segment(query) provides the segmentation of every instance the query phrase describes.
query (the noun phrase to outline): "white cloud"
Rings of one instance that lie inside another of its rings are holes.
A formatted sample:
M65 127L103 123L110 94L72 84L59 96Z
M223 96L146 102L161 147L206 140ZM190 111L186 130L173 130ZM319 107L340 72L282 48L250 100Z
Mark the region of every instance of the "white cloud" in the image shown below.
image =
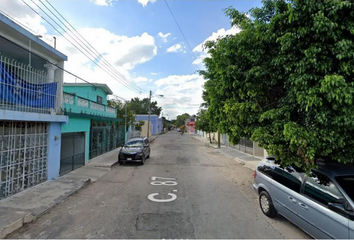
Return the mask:
M161 32L159 32L158 35L162 38L164 42L167 42L167 37L171 35L171 33L168 33L164 34Z
M157 87L156 94L163 94L165 98L159 98L155 100L158 101L159 106L163 107L163 111L169 115L169 118L174 118L178 115L186 112L191 114L195 114L199 108L199 107L202 102L202 96L203 86L205 82L201 75L195 74L189 75L171 75L167 77L159 79L154 83Z
M113 1L119 1L117 0L90 0L90 2L94 2L94 4L101 6L113 6Z
M157 1L155 0L138 0L139 3L143 5L144 8L149 2L153 3Z
M234 35L240 32L241 30L237 27L233 27L225 31L225 29L224 28L220 29L216 32L213 32L211 36L210 36L201 43L194 48L193 51L199 54L198 58L192 63L198 65L201 64L202 64L203 59L209 56L203 47L204 44L208 41L212 41L216 40L220 37L224 37L228 35Z
M136 82L146 82L149 80L145 77L140 77L142 76L132 79Z
M183 49L187 48L183 45L182 44L184 43L178 43L173 45L167 49L167 52L182 52L186 53L187 52Z
M21 23L20 25L28 30L32 33L36 35L42 35L46 34L47 30L46 29L41 23L41 17L38 15L24 3L20 0L0 0L0 9L6 14L10 16L14 19L16 23ZM33 9L38 10L38 7L28 0L26 3L32 7ZM38 0L33 1L38 5Z
M136 66L144 63L152 59L157 53L157 49L154 37L146 33L132 37L117 35L103 28L84 28L77 29L80 33L115 69L117 71L128 80L135 82L135 85L145 84L149 79L138 76L131 76L130 71ZM54 35L57 40L57 49L68 56L68 60L65 64L65 70L69 71L86 80L92 83L104 83L108 85L116 95L129 99L134 96L139 96L139 94L125 87L118 81L122 81L122 77L114 72L107 73L93 63L62 36ZM32 33L43 35L41 39L52 46L53 35L47 35L47 30L44 26L39 16L37 15L20 0L0 0L0 9L12 16L24 25L33 29ZM71 75L65 72L64 77L64 82L84 82L76 78ZM96 59L102 63L103 59ZM74 44L75 42L67 36ZM31 3L30 5L36 9ZM109 3L112 1L105 1Z
M158 75L160 73L152 72L149 74L154 75Z
M129 81L133 81L137 85L144 84L149 81L146 77L138 76L132 72L130 72L136 65L141 64L150 60L157 54L157 48L154 43L154 38L145 32L139 36L130 37L117 35L101 28L85 28L79 30L80 34L101 54L102 54L107 61L113 65L115 69ZM70 71L91 82L106 83L112 90L115 94L130 100L133 94L135 96L138 94L122 85L119 81L123 78L112 72L109 74L105 72L97 66L93 64L90 60L78 51L68 42L62 37L58 37L57 42L58 50L69 56L68 57L69 61L65 64L65 68ZM71 76L67 75L65 81L71 82L75 79ZM82 64L88 65L86 67L82 66ZM102 64L102 58L100 61Z

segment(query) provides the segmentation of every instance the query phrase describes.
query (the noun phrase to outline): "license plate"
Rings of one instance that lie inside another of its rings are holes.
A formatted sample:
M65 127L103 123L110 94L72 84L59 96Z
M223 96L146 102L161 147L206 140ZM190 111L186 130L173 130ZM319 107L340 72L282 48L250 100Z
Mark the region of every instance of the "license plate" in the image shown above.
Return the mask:
M133 159L131 158L127 158L128 161Z

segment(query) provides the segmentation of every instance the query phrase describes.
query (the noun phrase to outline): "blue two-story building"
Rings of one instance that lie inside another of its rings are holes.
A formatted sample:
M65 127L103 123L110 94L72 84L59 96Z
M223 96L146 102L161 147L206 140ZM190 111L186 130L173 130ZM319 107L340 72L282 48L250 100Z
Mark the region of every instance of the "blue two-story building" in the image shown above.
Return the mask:
M68 60L66 56L31 33L4 16L0 13L0 144L0 199L10 196L45 181L59 177L61 140L61 127L68 122L68 117L62 114L62 90L64 62Z

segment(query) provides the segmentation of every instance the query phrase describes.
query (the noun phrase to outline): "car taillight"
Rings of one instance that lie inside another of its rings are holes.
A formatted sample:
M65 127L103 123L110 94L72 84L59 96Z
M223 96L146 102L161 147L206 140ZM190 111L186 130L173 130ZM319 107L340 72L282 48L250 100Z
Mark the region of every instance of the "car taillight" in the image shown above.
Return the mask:
M255 170L253 176L254 176L254 180L255 179L257 175L257 172Z

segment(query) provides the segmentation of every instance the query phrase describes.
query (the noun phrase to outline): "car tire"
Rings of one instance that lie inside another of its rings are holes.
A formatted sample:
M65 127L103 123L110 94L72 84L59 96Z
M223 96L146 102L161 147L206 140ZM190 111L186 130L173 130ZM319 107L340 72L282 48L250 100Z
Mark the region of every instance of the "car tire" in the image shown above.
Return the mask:
M123 162L122 161L118 161L119 166L120 165L123 165Z
M261 192L259 195L259 201L260 207L263 213L264 214L268 217L270 218L274 218L277 214L277 213L276 209L275 209L271 198L267 191L261 191Z
M149 159L150 157L150 150L149 153L146 158Z
M143 165L145 164L145 157L143 155L142 160L140 164Z

